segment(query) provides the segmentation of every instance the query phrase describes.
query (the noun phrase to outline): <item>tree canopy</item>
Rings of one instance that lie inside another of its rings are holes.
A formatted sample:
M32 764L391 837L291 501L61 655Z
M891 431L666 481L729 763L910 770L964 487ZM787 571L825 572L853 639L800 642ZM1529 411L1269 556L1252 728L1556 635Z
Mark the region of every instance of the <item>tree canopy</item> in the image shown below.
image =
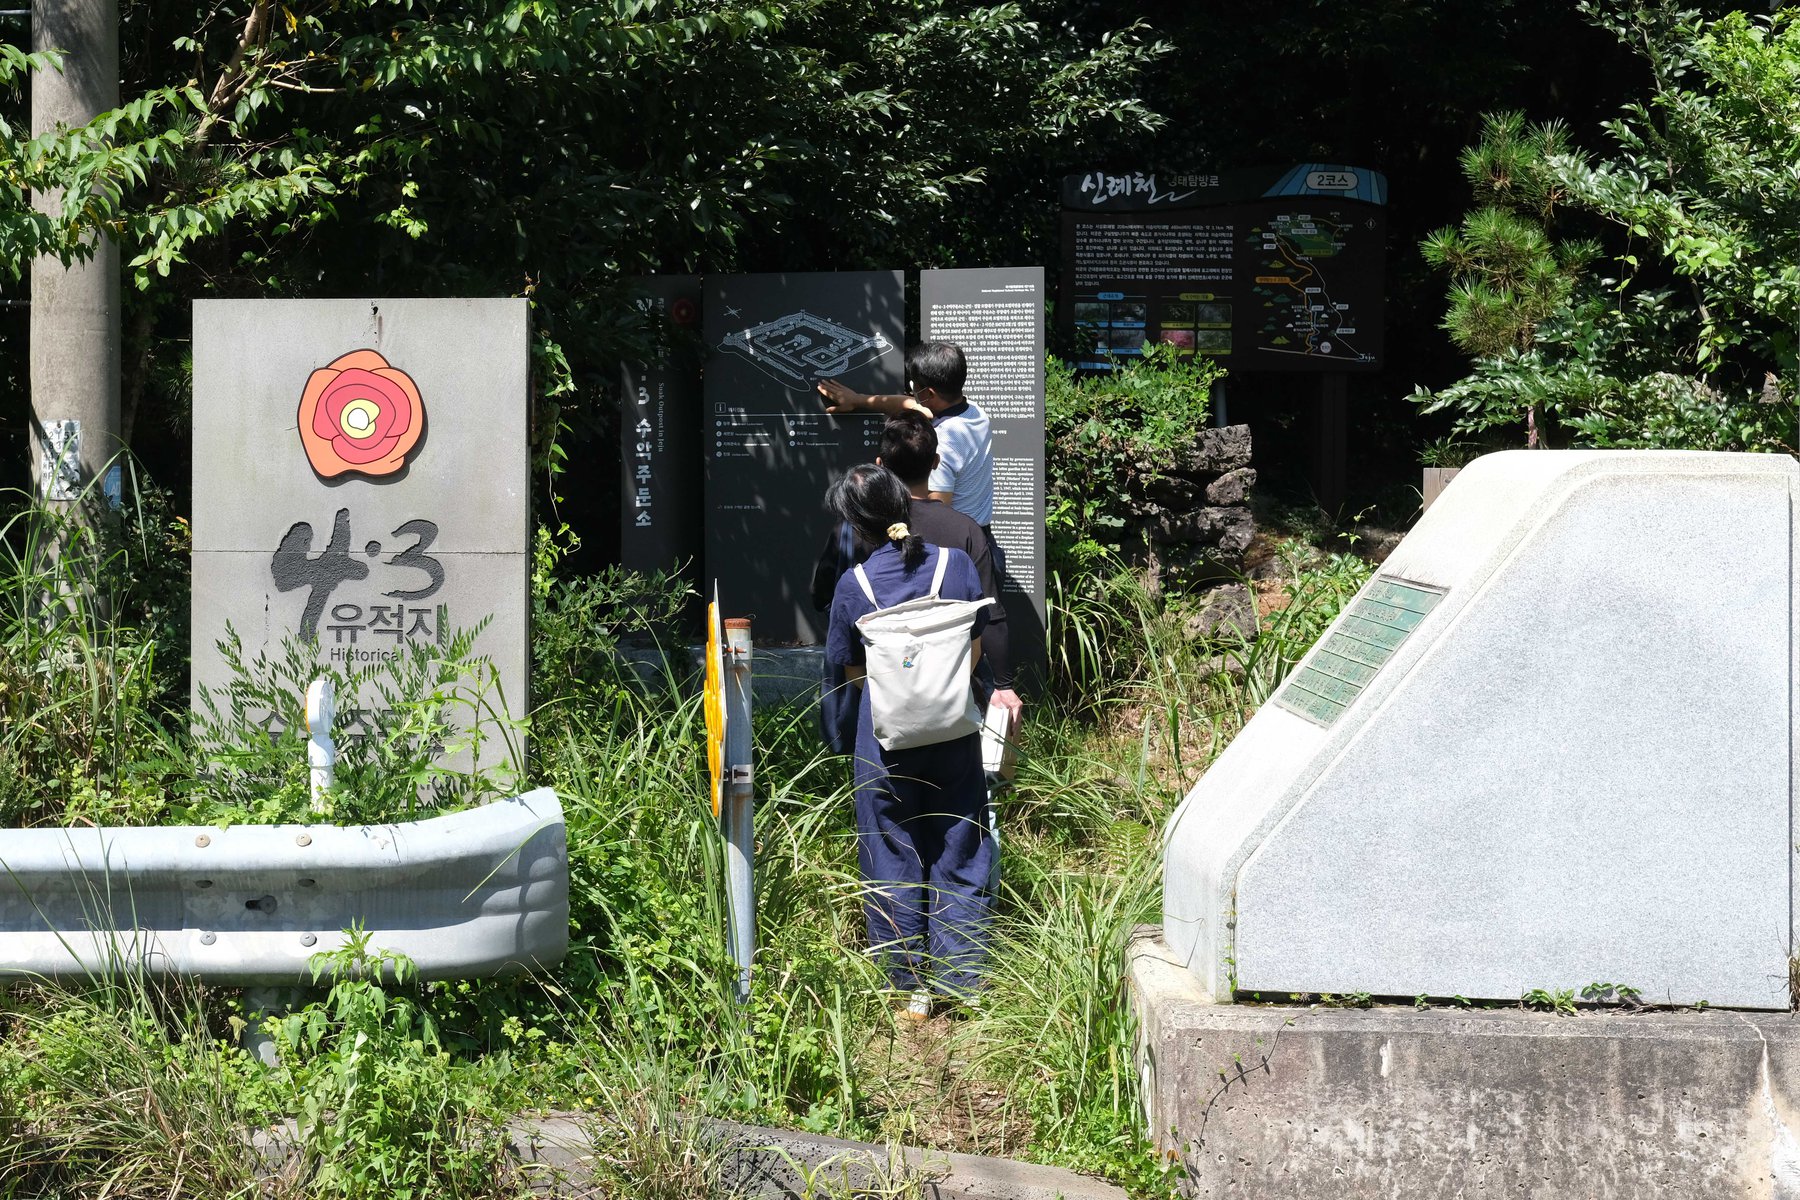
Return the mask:
M101 234L118 238L138 288L137 352L161 310L199 294L241 295L360 291L528 294L538 302L539 328L561 349L554 362L592 365L617 349L631 310L617 301L635 273L926 258L950 248L1005 239L1006 229L968 219L970 197L992 186L1017 186L1020 164L1055 159L1157 122L1133 94L1133 79L1163 48L1134 28L1086 39L1011 2L971 9L934 0L820 3L815 0L460 0L455 4L415 0L225 0L217 5L138 1L121 11L126 104L83 127L31 139L16 116L0 129L0 264L16 279L36 254L78 255ZM16 90L47 61L7 48L0 76ZM31 192L67 188L54 218L31 210Z
M1606 150L1582 150L1560 124L1529 127L1517 113L1494 116L1462 162L1480 208L1425 240L1424 256L1453 276L1445 331L1476 360L1467 379L1418 398L1427 412L1451 411L1460 432L1474 435L1552 420L1561 438L1596 446L1793 450L1800 370L1800 143L1800 12L1785 9L1766 17L1734 12L1715 19L1652 0L1615 8L1589 3L1583 11L1643 57L1652 78L1650 93L1603 126Z

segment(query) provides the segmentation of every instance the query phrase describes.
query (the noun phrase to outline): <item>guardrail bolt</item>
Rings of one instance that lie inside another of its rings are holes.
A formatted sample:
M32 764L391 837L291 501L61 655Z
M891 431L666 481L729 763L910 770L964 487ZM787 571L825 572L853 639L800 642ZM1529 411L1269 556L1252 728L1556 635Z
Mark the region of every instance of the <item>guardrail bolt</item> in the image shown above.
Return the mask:
M210 845L211 839L209 835L205 834L200 834L195 839L195 846L201 848L205 848Z
M203 932L200 937L201 944L210 946L216 942L216 934L212 932Z
M310 947L316 944L317 940L316 935L310 934L302 935L301 942L303 946Z
M310 846L312 839L309 834L303 834L296 836L296 844L301 847L305 847Z

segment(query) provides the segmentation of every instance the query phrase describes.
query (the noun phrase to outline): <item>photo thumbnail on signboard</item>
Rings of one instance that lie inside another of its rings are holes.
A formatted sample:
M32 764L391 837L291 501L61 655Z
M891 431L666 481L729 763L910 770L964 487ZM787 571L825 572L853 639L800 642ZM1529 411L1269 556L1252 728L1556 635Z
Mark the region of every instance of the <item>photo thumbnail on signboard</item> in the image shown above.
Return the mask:
M1311 163L1284 169L1224 171L1216 174L1091 171L1065 177L1062 187L1062 264L1058 330L1074 348L1078 368L1103 371L1142 354L1146 343L1172 345L1178 355L1205 355L1236 371L1372 371L1382 367L1387 181L1383 174L1363 168Z

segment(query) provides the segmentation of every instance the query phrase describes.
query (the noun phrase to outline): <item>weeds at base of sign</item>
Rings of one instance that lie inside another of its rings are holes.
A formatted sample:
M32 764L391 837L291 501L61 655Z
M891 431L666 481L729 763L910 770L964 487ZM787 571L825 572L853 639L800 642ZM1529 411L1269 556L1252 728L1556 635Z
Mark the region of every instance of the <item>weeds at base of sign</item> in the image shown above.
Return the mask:
M347 823L410 819L422 810L444 811L515 794L522 780L516 765L523 724L508 717L495 667L473 649L485 622L450 636L444 645L416 644L397 656L367 665L320 664L315 644L291 636L278 648L246 657L239 636L231 629L217 647L233 678L220 689L202 686L193 726L193 772L170 804L173 819L197 823L316 821ZM323 795L323 811L313 811L305 750L304 696L307 684L320 677L332 681L341 700L335 786ZM352 699L361 696L375 701L369 708L354 709Z

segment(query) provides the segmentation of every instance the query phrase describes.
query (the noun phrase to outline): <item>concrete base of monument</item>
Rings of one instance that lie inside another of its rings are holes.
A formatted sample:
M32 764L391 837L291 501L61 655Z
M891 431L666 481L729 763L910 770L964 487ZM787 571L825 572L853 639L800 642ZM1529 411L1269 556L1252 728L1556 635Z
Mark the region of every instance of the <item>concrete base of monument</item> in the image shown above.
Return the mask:
M1365 1008L1213 1003L1153 929L1135 942L1130 964L1130 996L1140 1027L1139 1066L1150 1128L1163 1148L1186 1163L1191 1197L1295 1200L1517 1196L1626 1200L1678 1198L1800 1200L1800 1021L1794 1015L1724 1011L1585 1012L1570 1017L1510 1009L1386 1006Z

